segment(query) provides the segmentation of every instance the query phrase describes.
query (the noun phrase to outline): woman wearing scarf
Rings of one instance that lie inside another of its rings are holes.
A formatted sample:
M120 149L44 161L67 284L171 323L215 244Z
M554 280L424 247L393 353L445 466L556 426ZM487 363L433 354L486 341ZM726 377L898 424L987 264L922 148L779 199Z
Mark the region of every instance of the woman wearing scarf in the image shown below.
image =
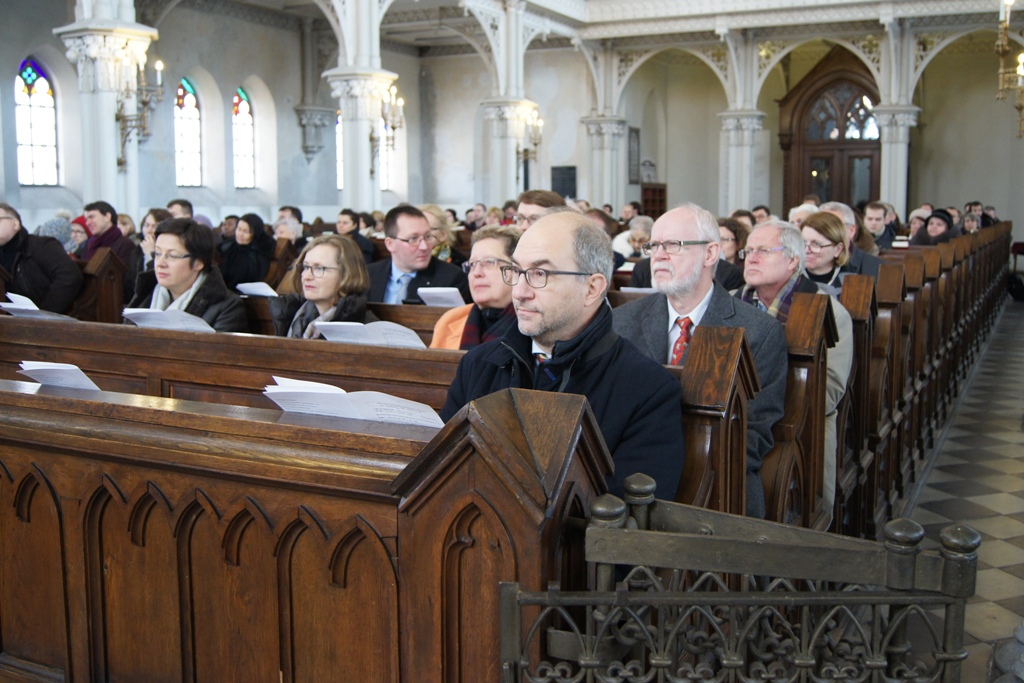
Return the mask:
M236 290L238 284L261 281L267 276L276 246L276 240L266 233L263 220L256 214L249 213L242 216L237 223L234 241L222 242L223 257L221 268L224 280L230 290Z
M275 325L279 335L295 338L320 338L315 322L371 322L376 319L367 312L365 292L369 289L370 282L361 250L353 240L341 235L327 234L315 238L308 243L299 256L292 274L293 288L302 295L290 294L271 303L283 301L284 307L275 311Z
M210 230L189 218L172 218L162 222L157 226L152 270L143 271L137 278L136 294L128 307L161 310L180 310L203 319L218 332L249 332L248 318L242 300L227 289L219 270L213 266L213 236Z
M503 281L499 266L512 264L511 258L521 233L515 226L486 226L474 232L470 260L462 264L463 269L468 275L470 290L474 303L452 309L443 315L436 324L430 348L454 349L468 349L488 341L502 337L510 326L516 324L516 316L512 303L512 287Z

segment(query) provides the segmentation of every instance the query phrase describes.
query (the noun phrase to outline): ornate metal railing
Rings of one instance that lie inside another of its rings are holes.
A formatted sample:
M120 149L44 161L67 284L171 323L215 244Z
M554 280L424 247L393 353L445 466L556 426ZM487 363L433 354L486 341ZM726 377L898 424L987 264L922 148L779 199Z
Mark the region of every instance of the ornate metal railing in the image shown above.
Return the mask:
M979 534L966 526L953 526L943 530L940 550L922 551L923 528L904 518L887 523L883 543L848 538L653 500L654 481L636 474L626 482L628 504L608 495L594 502L585 545L594 591L562 592L556 584L546 592L525 592L513 583L501 585L503 682L682 682L959 681L960 663L967 655L962 643L965 600L974 593Z

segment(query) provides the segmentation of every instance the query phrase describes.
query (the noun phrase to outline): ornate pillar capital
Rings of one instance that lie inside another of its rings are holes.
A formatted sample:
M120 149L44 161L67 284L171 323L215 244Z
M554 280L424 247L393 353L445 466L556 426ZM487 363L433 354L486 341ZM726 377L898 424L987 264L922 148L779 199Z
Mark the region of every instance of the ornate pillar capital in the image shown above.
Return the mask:
M496 98L481 101L480 105L483 109L485 119L494 122L495 137L519 139L523 136L523 124L537 108L537 104L531 100L521 99Z
M376 120L380 115L381 102L388 96L388 89L397 78L397 74L386 70L346 67L337 67L323 73L331 86L333 96L339 98L342 120Z
M315 155L319 153L324 146L323 137L323 130L336 124L336 112L333 108L321 107L309 105L299 105L294 108L298 116L300 125L303 130L303 140L302 147L307 161L311 161Z
M895 105L879 104L874 107L873 111L877 124L881 130L893 128L904 128L908 129L916 126L918 118L920 112L920 108L912 105Z
M613 116L591 116L582 118L580 122L585 125L593 149L600 150L617 148L618 141L625 136L628 127L626 119Z
M765 117L765 113L758 110L729 110L718 114L722 124L722 130L729 132L734 131L758 131L762 129Z
M159 36L156 29L135 23L103 21L99 22L81 22L54 29L54 34L62 39L67 49L66 56L77 68L80 92L86 93L101 92L135 92L138 72L146 66L149 44Z

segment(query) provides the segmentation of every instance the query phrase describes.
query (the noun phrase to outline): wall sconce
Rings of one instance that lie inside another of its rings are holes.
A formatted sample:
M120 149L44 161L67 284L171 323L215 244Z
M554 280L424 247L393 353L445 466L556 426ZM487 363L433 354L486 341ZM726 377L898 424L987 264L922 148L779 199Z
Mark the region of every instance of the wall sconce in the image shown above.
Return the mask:
M156 87L147 86L145 68L140 66L134 92L138 99L137 114L126 114L124 110L126 101L133 95L131 87L127 87L118 93L118 107L115 118L119 126L120 136L120 154L117 160L119 171L125 171L127 163L125 152L127 142L133 132L137 133L140 141L146 140L151 134L149 127L149 112L154 106L154 96L156 102L162 102L163 69L164 65L162 61L157 60L154 65L156 76Z
M404 99L398 96L397 86L392 85L389 89L389 96L381 101L381 119L383 123L383 143L391 150L395 150L395 132L404 125ZM375 175L381 140L376 131L376 125L370 130L371 154L371 160L370 175L372 179Z
M995 50L1000 59L1000 66L998 71L999 85L996 98L1004 101L1007 92L1015 92L1015 107L1018 112L1018 138L1024 138L1024 51L1018 55L1016 67L1007 65L1007 59L1011 51L1009 35L1012 6L1015 0L1000 0L999 27Z
M517 183L519 180L518 163L522 163L523 167L524 190L529 189L529 161L537 161L538 148L542 142L544 120L539 117L539 112L534 108L525 122L525 133L526 145L521 147L517 144L516 152L517 160Z

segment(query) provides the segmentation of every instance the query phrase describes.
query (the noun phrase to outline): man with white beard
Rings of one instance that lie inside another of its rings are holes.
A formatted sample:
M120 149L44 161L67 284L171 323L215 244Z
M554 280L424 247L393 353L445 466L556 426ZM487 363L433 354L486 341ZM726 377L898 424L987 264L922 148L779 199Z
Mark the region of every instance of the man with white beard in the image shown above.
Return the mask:
M696 326L703 325L742 328L753 356L762 389L749 404L747 444L747 516L765 517L764 491L760 478L761 463L773 445L772 427L784 414L788 351L783 327L771 316L731 296L714 278L721 245L717 220L711 213L693 204L686 204L662 215L653 225L651 238L642 251L651 258L652 284L658 293L613 309L614 328L622 336L633 342L645 355L663 364L684 365L689 341Z

